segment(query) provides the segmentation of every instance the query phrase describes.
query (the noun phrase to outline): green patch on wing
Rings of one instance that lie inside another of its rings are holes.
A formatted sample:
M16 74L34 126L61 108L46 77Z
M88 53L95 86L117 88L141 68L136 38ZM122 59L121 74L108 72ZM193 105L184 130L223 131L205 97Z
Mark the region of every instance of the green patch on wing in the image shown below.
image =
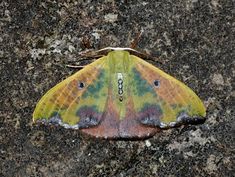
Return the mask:
M185 106L181 104L171 104L170 106L172 109L173 110L177 112L185 112L189 114L191 114L189 113L194 111L191 109L193 109L191 105L189 104L190 105L185 105Z
M131 81L130 84L131 91L130 92L132 96L134 104L134 108L136 112L140 112L150 105L161 105L158 107L162 107L161 104L163 104L163 103L158 96L152 85L148 83L148 81L141 76L141 73L140 73L133 67L130 74Z
M134 68L132 69L133 73L133 82L135 83L131 84L135 87L134 94L136 94L138 96L143 96L147 93L151 93L155 98L157 95L153 88L146 80L142 78L140 73Z
M59 115L59 112L55 111L54 112L53 111L49 117L50 118L55 117Z
M105 77L104 72L102 69L101 71L94 83L88 86L87 89L82 96L83 99L87 98L89 95L89 97L91 96L97 98L99 98L100 94L99 94L101 90L104 86L105 82L104 79Z
M109 79L108 76L107 68L103 68L105 69L100 70L100 72L96 78L86 87L83 89L85 89L81 97L80 104L77 105L76 104L74 109L77 110L73 113L79 120L80 121L85 121L81 119L83 119L87 116L91 118L93 118L97 120L104 111L106 104L106 103L108 96L107 97L108 91L107 80Z

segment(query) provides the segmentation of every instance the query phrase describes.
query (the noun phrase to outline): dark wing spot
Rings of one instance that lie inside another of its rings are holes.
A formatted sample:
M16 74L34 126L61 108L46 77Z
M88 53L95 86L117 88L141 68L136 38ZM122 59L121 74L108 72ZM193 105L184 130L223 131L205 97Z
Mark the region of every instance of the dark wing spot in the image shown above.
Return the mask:
M119 89L118 92L119 95L122 95L123 94L123 90L121 89Z
M176 122L171 122L168 124L168 128L172 128L181 126L182 125L196 125L204 123L206 119L202 117L198 116L198 117L196 116L190 117L187 113L183 112L181 112L178 116L176 120Z
M121 84L123 83L123 80L122 79L118 79L118 83Z
M159 80L155 80L154 83L155 87L158 87L156 88L160 87L160 81Z
M77 125L78 125L79 128L87 128L91 127L96 126L100 123L102 115L102 113L99 113L96 107L97 106L85 106L80 108L79 108L76 114L80 119L80 120Z
M160 107L161 106L156 105L152 105L146 104L144 107L139 113L138 118L139 116L139 121L143 124L145 125L157 127L161 127L162 126L161 119L162 115L162 111Z
M177 122L178 122L182 124L190 124L195 125L204 123L206 119L201 117L191 117L184 112L182 112L182 114L181 112L177 118Z
M123 100L123 96L119 96L119 101L122 102Z
M83 82L78 82L78 88L81 89L85 87L85 83Z

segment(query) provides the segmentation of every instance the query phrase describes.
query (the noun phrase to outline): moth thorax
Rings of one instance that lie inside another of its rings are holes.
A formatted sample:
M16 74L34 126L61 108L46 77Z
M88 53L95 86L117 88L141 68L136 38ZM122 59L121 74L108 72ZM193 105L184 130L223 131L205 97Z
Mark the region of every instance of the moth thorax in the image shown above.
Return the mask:
M119 97L119 101L121 101L122 103L123 99L123 74L121 73L117 73L117 83L118 89L117 87Z

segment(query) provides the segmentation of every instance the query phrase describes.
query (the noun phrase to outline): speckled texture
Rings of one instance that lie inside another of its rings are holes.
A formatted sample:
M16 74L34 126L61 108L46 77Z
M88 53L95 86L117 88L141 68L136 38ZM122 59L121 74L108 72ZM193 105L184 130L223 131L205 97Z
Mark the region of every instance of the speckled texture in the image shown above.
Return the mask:
M124 1L115 2L114 0L77 2L72 0L55 2L51 0L45 1L18 1L2 0L0 4L0 75L1 79L0 96L0 176L58 176L151 176L224 176L229 177L235 174L235 152L234 77L235 73L234 26L234 1L230 0L222 1L217 0L205 1L194 0L164 1ZM194 126L164 131L147 140L139 141L112 141L90 138L77 131L68 130L61 128L32 125L32 112L39 98L51 87L77 70L65 67L66 64L84 65L92 61L88 60L79 60L78 53L87 49L98 49L109 46L130 47L132 42L142 30L142 35L137 45L137 49L148 53L159 58L160 62L150 61L184 82L196 91L204 101L208 110L206 123L199 126Z

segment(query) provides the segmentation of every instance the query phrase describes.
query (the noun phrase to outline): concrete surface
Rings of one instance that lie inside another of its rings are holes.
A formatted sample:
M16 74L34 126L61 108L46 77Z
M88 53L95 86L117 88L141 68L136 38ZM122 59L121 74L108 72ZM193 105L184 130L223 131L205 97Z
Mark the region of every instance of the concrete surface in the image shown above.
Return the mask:
M217 176L232 177L235 173L235 127L234 102L235 92L234 88L235 64L235 43L234 12L235 2L231 0L184 0L172 1L168 0L154 1L130 1L126 0L118 1L111 0L97 1L79 1L25 0L20 1L2 0L0 4L0 72L1 81L0 94L0 176L48 176L73 176L116 176L120 177L129 176L165 176L169 177L178 176ZM130 47L133 41L142 30L143 32L135 49L144 51L158 58L161 62L149 61L187 84L201 97L207 107L207 121L204 125L184 127L161 132L149 139L141 141L110 141L91 138L76 131L53 127L40 126L32 124L32 113L38 100L51 87L76 71L76 69L67 68L66 64L84 65L92 61L78 57L79 52L88 49L98 49L109 46L118 47Z

